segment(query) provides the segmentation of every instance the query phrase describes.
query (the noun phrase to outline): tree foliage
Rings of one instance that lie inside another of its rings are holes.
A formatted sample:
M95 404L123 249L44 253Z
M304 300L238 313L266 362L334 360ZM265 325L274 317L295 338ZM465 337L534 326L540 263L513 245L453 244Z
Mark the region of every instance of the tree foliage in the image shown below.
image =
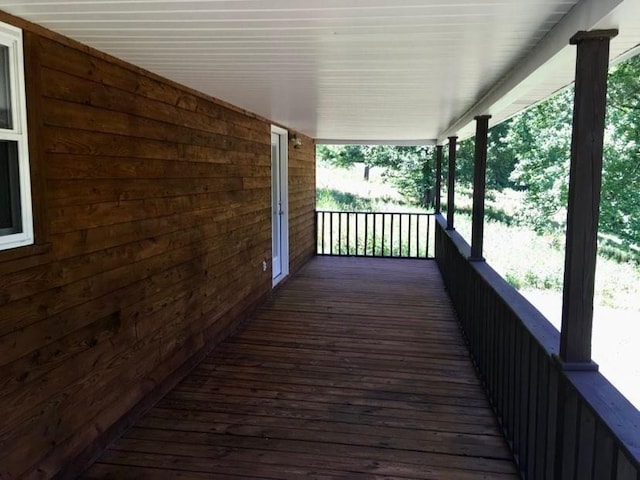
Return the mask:
M435 168L432 160L433 150L425 146L354 145L338 146L323 145L318 147L317 152L320 159L338 167L351 167L357 164L364 164L364 178L368 181L368 172L375 167L384 168L384 176L395 185L408 202L427 207L433 201Z
M318 154L321 158L329 163L339 167L350 167L361 162L364 166L364 176L365 180L369 180L369 172L372 167L397 168L403 159L399 152L393 147L385 145L355 145L335 146L323 145L318 147Z
M500 190L516 186L510 176L518 158L509 140L509 136L513 120L508 120L491 128L488 133L486 183L488 188ZM475 138L473 137L460 142L456 155L456 179L462 183L473 184L473 166L475 150Z
M566 221L566 207L568 195L568 176L570 152L573 91L567 90L531 108L513 119L507 137L515 156L515 164L510 176L516 187L525 191L525 204L520 213L523 219L538 230L547 230L562 227Z
M640 57L634 57L615 67L609 77L607 120L600 223L601 230L618 236L628 243L640 244Z

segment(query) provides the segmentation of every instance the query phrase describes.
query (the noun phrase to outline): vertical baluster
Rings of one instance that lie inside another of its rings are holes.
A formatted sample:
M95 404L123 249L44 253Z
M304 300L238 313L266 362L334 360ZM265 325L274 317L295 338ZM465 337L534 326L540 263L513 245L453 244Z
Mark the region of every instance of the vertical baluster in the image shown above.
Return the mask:
M348 235L348 213L343 212L341 215L341 224L343 232L344 234L346 229L347 236ZM341 255L344 255L347 250L348 240L348 236L346 241L342 239L344 238L341 235ZM346 214L347 220L346 227L345 224L344 218Z
M411 231L412 219L413 215L411 214L407 214L408 220L408 232L407 236L408 242L408 246L407 257L411 258L411 236L412 238Z
M321 254L324 255L325 253L325 216L326 212L321 212L322 223L321 224L321 237L320 241L321 247Z
M329 230L330 250L330 255L333 255L333 232L334 216L334 212L329 212L330 221Z
M419 239L420 225L420 221L421 215L417 213L416 220L416 244L417 242L416 249L417 247L416 257L420 257L420 244Z
M376 250L377 230L377 218L378 214L374 212L373 217L373 234L372 249L372 253L375 258L376 255Z
M398 254L401 258L402 254L402 250L403 232L402 226L403 222L402 223L403 217L404 216L401 212L399 215L399 230L398 234L399 242L399 252Z
M385 236L385 230L386 218L387 214L386 213L382 213L382 221L381 250L381 256L384 256Z
M342 212L339 212L338 215L338 255L342 255L342 219L343 215Z
M346 227L346 256L350 255L350 222L351 212L347 212L346 215L347 220Z
M416 219L416 252L415 257L418 258L419 256L419 224L420 214L417 214L415 215Z
M394 232L394 214L392 213L389 215L391 216L390 229L390 256L393 256L393 252L394 244L393 240Z
M368 237L368 221L369 213L365 213L365 222L364 241L364 253L365 257L367 255Z
M355 212L356 219L356 223L355 225L356 229L355 238L355 243L356 243L354 247L354 254L357 258L358 254L358 216L361 215L357 212Z
M424 258L429 258L429 242L431 234L431 215L427 215L427 237L425 240L426 245L424 253Z

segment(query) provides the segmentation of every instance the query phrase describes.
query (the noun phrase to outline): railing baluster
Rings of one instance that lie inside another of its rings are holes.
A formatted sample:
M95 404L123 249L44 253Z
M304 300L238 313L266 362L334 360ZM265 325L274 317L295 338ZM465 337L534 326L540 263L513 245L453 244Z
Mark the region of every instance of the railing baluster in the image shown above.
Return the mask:
M431 218L427 217L426 226L427 224L426 233L426 239L425 244L426 242L425 251L425 257L423 258L429 258L429 251L430 247L429 243L430 233L430 219Z
M357 211L355 214L355 255L358 256L358 241L359 227L359 223L358 219L360 214Z
M333 225L334 221L333 216L334 218L334 212L330 212L329 237L330 247L330 255L333 255Z
M414 258L419 258L420 254L420 237L419 228L420 214L415 214L415 254Z
M346 212L342 215L347 217L346 218L346 222L347 223L343 222L343 229L346 229L346 240L343 243L343 250L347 256L348 254L349 256L349 214L350 213ZM346 224L346 228L345 227Z
M386 222L387 224L387 214L383 212L382 217L382 234L380 237L380 256L384 258L384 226Z
M395 256L399 256L401 255L401 251L402 231L401 226L402 228L402 216L396 214L397 220L398 218L397 225L397 247Z
M378 214L374 212L373 217L373 231L372 252L372 256L376 257L376 249L377 229L377 220Z
M346 253L348 257L350 254L350 222L351 212L347 212L346 215L347 219L346 226Z
M417 246L417 250L416 257L419 257L420 255L420 247L419 238L420 224L420 220L421 216L419 214L417 217L416 234L418 241Z
M338 237L337 247L338 255L342 255L343 253L343 241L342 237L343 219L343 212L339 212L337 216L338 220L338 226L337 239Z
M325 252L325 230L326 216L326 212L322 212L322 230L321 228L322 235L321 241L322 249L322 253L324 256Z
M418 258L419 256L419 222L420 214L417 214L415 215L416 219L416 252L415 257Z
M393 240L394 232L394 215L395 214L391 213L390 236L390 256L392 256L393 258L394 252L393 254L394 244Z
M404 216L401 212L399 215L399 230L398 234L399 240L399 255L401 258L402 254L402 250L403 234L403 229L402 227L403 223L402 221Z
M411 239L412 235L411 234L412 214L407 214L408 220L408 232L407 236L408 240L408 247L407 256L411 258Z
M367 255L368 237L368 223L369 213L365 213L365 223L364 242L364 253L365 257Z

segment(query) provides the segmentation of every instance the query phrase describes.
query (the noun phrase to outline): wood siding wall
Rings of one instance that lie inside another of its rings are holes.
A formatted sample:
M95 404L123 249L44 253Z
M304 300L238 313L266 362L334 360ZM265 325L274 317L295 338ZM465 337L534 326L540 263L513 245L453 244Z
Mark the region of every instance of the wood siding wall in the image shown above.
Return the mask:
M290 264L291 272L295 272L315 254L316 248L315 225L316 191L316 169L315 144L312 139L298 135L302 140L302 147L295 149L289 147L289 213L290 255Z
M30 141L38 246L0 253L0 478L20 477L47 478L55 474L181 366L230 331L233 323L271 292L271 271L262 272L262 262L271 258L270 171L270 123L221 103L30 25L17 22L24 29ZM304 147L289 150L291 270L299 268L314 253L315 161L313 140L299 135Z

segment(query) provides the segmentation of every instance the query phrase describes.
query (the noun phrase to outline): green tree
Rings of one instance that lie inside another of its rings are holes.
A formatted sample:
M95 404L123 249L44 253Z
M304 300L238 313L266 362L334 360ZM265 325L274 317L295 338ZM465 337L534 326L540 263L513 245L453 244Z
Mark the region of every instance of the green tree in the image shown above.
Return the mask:
M392 166L385 171L385 177L394 183L407 202L424 207L432 207L435 197L435 166L434 149L426 146L399 146L397 147L389 147L393 150L395 160Z
M607 128L605 144L600 225L601 231L618 237L627 245L640 243L640 78L640 57L634 57L613 67L609 76L608 89Z
M317 151L318 156L323 160L331 164L339 167L348 168L358 163L364 164L364 179L368 181L371 168L376 167L391 168L395 168L401 160L393 147L384 145L347 145L341 146L319 145Z
M513 119L506 137L516 159L516 164L511 174L511 179L517 187L525 191L525 202L520 214L524 221L540 231L562 228L566 221L566 210L568 191L568 177L570 149L573 93L572 89L567 89L527 110Z
M487 188L501 190L515 185L511 175L517 161L517 156L510 142L510 136L513 120L510 119L492 127L488 133L486 182ZM470 186L473 182L474 159L475 151L475 137L460 142L456 154L456 181Z
M539 230L557 230L565 227L573 108L573 88L568 88L517 116L511 122L507 140L518 161L510 177L526 193L521 215L524 221ZM605 138L599 232L619 238L622 249L628 249L630 245L637 245L640 240L640 202L637 195L640 190L640 57L634 57L614 67L610 73L608 81L608 99Z
M407 202L427 206L433 202L434 194L435 174L432 149L422 146L357 145L334 146L320 145L317 149L318 158L338 167L351 167L358 163L364 164L364 179L368 181L370 169L375 167L384 168L383 177L397 186Z

